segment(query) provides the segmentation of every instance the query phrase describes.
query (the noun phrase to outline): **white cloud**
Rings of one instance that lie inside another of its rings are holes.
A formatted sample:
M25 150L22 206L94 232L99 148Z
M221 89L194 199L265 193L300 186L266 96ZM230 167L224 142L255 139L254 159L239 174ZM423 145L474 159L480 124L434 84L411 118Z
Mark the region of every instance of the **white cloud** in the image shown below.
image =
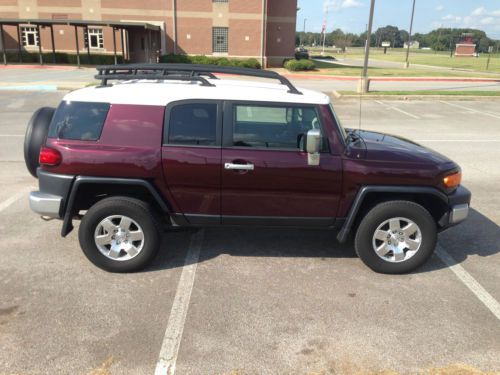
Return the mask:
M457 23L463 20L461 16L456 16L451 14L445 15L447 16L442 17L442 20L448 21L452 22Z
M481 24L486 25L491 25L496 23L497 22L494 17L486 17L480 20L480 22Z
M463 16L463 24L467 26L470 26L474 21L473 17L469 16L465 16L464 18Z
M363 5L360 1L354 0L344 0L341 5L341 8L358 8L363 6Z
M475 9L474 9L471 14L471 15L476 16L480 16L484 14L485 14L486 10L484 7L479 7Z
M500 9L498 10L493 11L492 10L491 15L496 17L500 17Z
M441 11L444 10L444 6L443 5L440 5L436 6L435 10L437 11Z

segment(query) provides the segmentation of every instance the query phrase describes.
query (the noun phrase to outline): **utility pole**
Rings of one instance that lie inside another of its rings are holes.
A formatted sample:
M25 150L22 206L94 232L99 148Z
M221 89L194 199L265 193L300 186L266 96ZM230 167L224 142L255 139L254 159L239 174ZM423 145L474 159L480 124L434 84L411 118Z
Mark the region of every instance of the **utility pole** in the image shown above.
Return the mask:
M412 30L413 21L414 17L415 5L416 0L413 0L412 10L411 17L409 33L408 40L407 50L406 55L405 68L409 68L409 55L411 42Z
M452 56L453 51L452 47L453 37L453 32L451 26L450 29L450 42L449 46L450 50L450 59Z
M366 39L365 46L365 52L363 70L363 74L358 87L358 92L363 93L367 93L369 89L368 73L368 69L369 53L371 37L373 21L374 10L375 4L375 0L371 0L369 19Z

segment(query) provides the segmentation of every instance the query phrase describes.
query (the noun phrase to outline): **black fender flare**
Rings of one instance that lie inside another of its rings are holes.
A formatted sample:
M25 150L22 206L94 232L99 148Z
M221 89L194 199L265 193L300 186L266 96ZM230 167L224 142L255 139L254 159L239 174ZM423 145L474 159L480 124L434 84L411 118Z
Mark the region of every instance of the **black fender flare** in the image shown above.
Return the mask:
M83 185L90 184L107 184L129 186L140 186L146 188L164 213L168 214L172 212L168 205L158 192L152 183L146 180L141 179L119 178L95 177L77 176L74 181L70 189L70 192L67 201L63 210L64 214L63 219L63 223L61 231L61 236L64 237L73 230L73 226L72 222L73 216L74 206L77 196L79 188Z
M341 229L337 235L337 239L340 243L344 243L346 241L351 230L357 215L367 194L372 193L401 193L422 194L433 195L448 205L449 201L448 196L437 188L424 186L389 186L379 185L371 186L369 185L360 187L352 204L345 221Z

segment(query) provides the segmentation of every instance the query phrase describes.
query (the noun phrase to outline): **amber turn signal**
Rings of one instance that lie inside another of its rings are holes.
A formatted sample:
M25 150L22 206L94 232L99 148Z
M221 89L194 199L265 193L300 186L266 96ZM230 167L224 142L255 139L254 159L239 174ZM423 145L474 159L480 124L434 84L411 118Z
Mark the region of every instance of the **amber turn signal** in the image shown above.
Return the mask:
M447 188L451 188L456 187L461 183L462 174L459 170L459 172L456 172L443 178L443 183Z

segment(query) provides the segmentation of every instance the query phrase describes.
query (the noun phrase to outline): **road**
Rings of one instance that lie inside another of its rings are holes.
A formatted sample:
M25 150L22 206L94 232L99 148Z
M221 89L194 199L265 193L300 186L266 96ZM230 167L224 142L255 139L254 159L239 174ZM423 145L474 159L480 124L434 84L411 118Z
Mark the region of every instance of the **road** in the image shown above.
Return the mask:
M59 237L60 221L44 222L28 209L27 194L38 182L28 174L23 163L22 146L25 125L34 109L44 105L56 106L63 93L2 91L0 117L0 240L0 374L89 374L96 369L101 374L154 374L162 348L173 349L177 374L366 374L392 370L404 375L439 366L452 370L455 362L490 371L500 371L500 323L494 312L500 298L500 170L498 166L500 139L500 111L495 101L363 101L361 128L390 132L416 140L453 158L463 167L464 183L473 193L472 211L467 222L439 235L439 252L425 266L410 275L391 276L372 273L355 255L350 244L339 246L335 241L335 233L329 231L240 228L208 228L200 231L186 230L165 233L160 254L148 271L121 275L103 272L87 262L78 245L77 229L65 239ZM335 103L336 111L346 127L358 127L359 101L344 100Z

